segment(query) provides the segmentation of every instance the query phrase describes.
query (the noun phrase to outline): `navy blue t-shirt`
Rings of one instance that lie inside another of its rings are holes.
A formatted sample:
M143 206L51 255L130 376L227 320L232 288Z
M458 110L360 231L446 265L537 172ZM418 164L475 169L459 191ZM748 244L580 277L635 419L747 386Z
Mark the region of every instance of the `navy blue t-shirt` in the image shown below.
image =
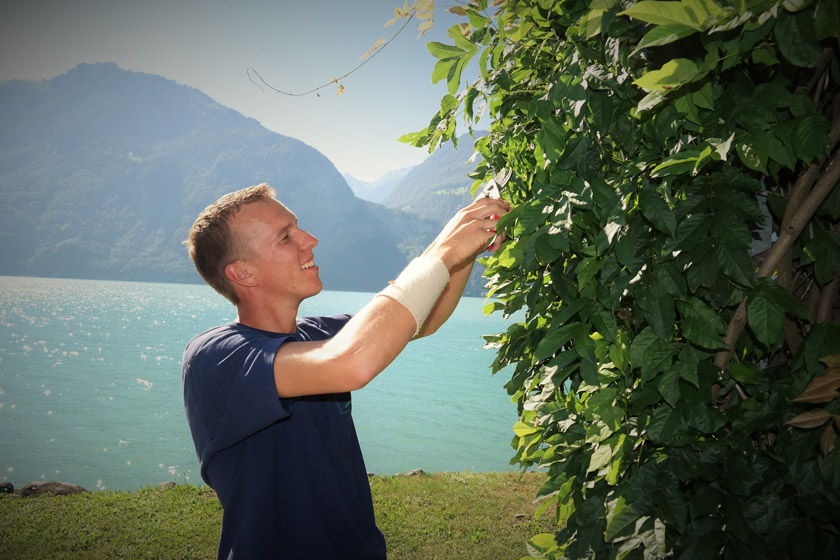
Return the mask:
M186 414L196 448L203 480L216 491L224 510L218 558L252 560L268 558L287 559L308 558L385 559L385 538L376 526L367 474L352 419L350 393L278 399L273 372L274 357L281 344L288 341L318 341L332 337L350 318L344 316L299 318L295 334L280 334L231 323L208 330L194 338L186 347L183 362L183 386Z

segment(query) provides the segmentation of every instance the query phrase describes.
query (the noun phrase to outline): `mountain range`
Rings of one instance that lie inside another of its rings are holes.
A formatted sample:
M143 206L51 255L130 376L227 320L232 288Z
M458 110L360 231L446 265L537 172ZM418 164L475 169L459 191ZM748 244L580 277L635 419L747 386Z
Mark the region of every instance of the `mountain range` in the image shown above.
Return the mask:
M358 179L347 173L342 174L344 178L357 197L369 201L379 203L397 187L403 179L414 167L413 166L394 170L388 172L381 177L374 181L365 181Z
M0 189L4 218L0 226L0 274L168 282L200 282L182 245L192 221L204 207L226 192L265 181L277 190L278 198L296 213L302 225L321 240L315 254L326 289L377 291L430 242L455 209L469 202L466 155L449 147L440 149L419 165L382 178L388 188L376 194L354 191L326 156L300 141L268 130L256 121L219 104L200 91L156 75L126 71L111 63L83 64L56 78L32 82L15 80L0 84ZM437 202L446 198L450 204L445 210ZM370 201L380 196L385 205Z

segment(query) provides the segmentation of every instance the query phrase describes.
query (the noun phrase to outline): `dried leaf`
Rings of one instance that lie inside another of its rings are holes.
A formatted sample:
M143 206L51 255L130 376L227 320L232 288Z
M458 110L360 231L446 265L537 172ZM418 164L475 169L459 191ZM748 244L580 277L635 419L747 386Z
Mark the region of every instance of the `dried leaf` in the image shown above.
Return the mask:
M796 416L787 422L788 425L803 428L811 428L818 427L834 416L826 410L822 409L820 410L809 411Z
M819 359L825 364L827 368L840 368L840 354L830 355Z
M379 38L373 46L365 53L360 57L360 61L361 60L367 57L372 53L378 49L384 44L384 40L383 38Z
M418 25L418 29L419 33L418 37L421 36L427 31L433 27L433 23L432 21L428 21Z
M386 23L384 27L387 27L393 24L400 19L410 17L416 7L414 6L409 7L407 0L406 0L402 8L398 7L400 6L394 8L394 17Z
M820 438L820 446L822 453L824 456L831 452L834 448L836 443L836 433L833 426L830 423L823 432Z
M823 375L814 378L808 385L801 395L793 399L794 402L822 403L831 401L838 397L837 389L840 388L840 369L835 368L831 368Z
M449 7L448 11L457 15L461 16L465 16L468 14L467 13L466 9L461 6L454 6L450 8Z

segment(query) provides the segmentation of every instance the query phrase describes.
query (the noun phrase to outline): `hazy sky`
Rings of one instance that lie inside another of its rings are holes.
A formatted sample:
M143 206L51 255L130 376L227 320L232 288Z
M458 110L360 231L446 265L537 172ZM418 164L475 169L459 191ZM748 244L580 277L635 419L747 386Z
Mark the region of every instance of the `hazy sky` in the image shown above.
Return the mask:
M270 130L302 140L325 154L342 171L364 180L374 180L387 171L420 163L427 153L396 141L399 136L425 128L446 91L444 82L432 86L430 77L436 60L426 50L426 41L442 39L448 27L463 20L444 11L454 2L437 0L435 29L419 40L416 20L368 64L343 81L346 92L338 97L334 86L321 89L320 96L288 97L254 85L247 76L247 67L254 67L268 83L279 89L302 92L340 76L359 64L361 56L381 37L387 41L403 22L383 27L403 0L232 0L9 0L0 6L0 80L53 78L84 62L114 62L123 69L156 74L196 88L221 103L259 121Z

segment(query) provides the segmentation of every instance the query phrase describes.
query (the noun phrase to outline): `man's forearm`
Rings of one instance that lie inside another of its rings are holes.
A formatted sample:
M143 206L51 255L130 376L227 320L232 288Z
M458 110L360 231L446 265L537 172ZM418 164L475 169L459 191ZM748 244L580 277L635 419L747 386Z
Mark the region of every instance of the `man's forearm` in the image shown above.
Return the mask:
M416 338L424 337L433 333L449 318L455 309L462 295L468 281L475 261L471 260L450 270L450 279L431 311L428 317L422 326Z

